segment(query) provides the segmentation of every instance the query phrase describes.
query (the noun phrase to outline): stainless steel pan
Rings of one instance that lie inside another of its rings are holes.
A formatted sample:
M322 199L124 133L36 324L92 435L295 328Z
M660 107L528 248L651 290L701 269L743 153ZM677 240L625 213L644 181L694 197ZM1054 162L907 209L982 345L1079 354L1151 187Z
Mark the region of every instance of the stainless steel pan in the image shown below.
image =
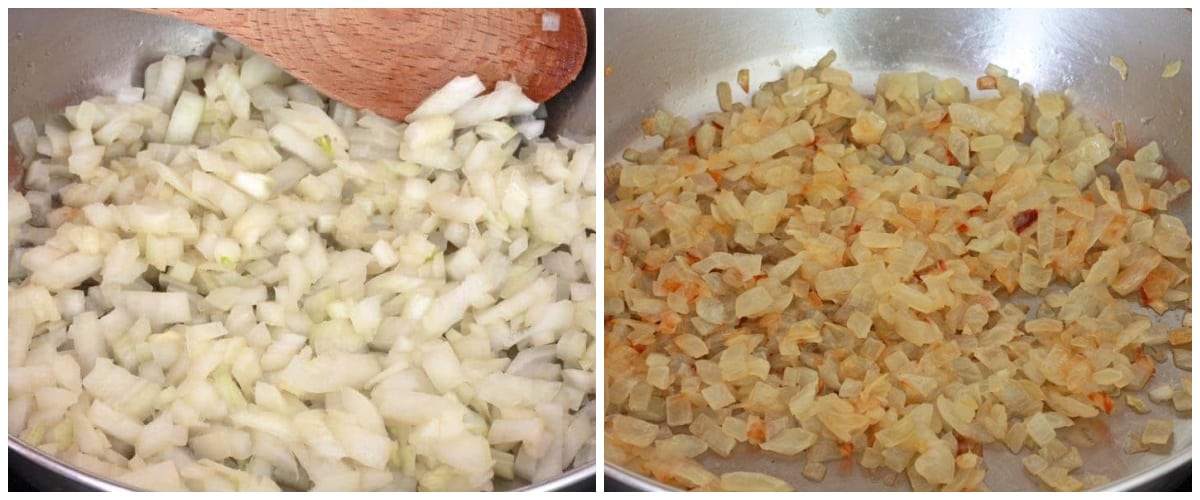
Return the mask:
M139 84L146 65L168 54L190 55L203 53L215 39L216 33L206 28L173 19L120 10L68 10L12 9L8 11L9 35L8 45L9 65L8 123L29 115L39 124L66 106L97 95L110 95L121 88ZM127 486L81 471L31 447L10 434L8 438L10 469L33 486L46 491L97 490L115 491L128 490ZM595 135L595 55L589 54L582 71L575 82L547 104L547 132L579 138ZM595 464L587 464L537 484L496 484L497 489L520 490L553 490L565 488L595 473ZM584 9L584 17L589 29L589 46L594 46L594 9Z
M873 10L834 9L826 14L812 9L783 10L605 10L605 158L611 163L618 161L623 149L641 139L639 121L659 108L693 120L716 108L715 85L722 81L733 81L739 68L749 68L752 86L779 78L789 68L812 65L831 48L838 52L837 67L852 72L858 91L873 94L877 76L883 72L922 70L972 83L990 62L1005 68L1017 79L1039 90L1070 90L1075 104L1108 132L1114 120L1124 120L1131 145L1158 139L1172 173L1191 180L1191 12L1183 10ZM1191 420L1157 404L1151 416L1135 415L1122 405L1112 418L1098 420L1096 429L1115 437L1084 450L1086 471L1104 474L1113 480L1106 490L1160 489L1191 464ZM864 475L860 467L831 466L824 482L810 483L799 475L801 462L737 452L729 459L704 458L700 461L714 471L749 470L767 472L790 480L797 489L842 490L889 490L906 488L902 480L892 487ZM1119 440L1149 417L1175 419L1174 447L1169 454L1125 454ZM1031 490L1040 488L1021 468L1018 457L1006 451L988 450L988 486L995 490ZM634 489L657 490L669 487L611 463L605 465L606 476ZM1122 56L1129 65L1129 79L1123 82L1109 63L1110 55ZM1160 78L1164 65L1176 59L1183 60L1183 71L1171 80ZM1191 227L1190 195L1170 208ZM1161 364L1156 379L1191 374ZM1162 320L1178 324L1181 313Z

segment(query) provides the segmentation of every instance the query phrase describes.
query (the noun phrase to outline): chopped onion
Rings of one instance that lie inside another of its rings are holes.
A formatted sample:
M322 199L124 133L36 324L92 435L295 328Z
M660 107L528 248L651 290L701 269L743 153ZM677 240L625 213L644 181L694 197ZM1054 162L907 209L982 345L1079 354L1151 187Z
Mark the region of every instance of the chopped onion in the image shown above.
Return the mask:
M537 105L514 82L501 82L489 93L477 75L456 78L426 99L403 124L329 100L230 39L223 39L206 58L169 56L145 69L145 87L83 101L44 127L44 137L30 118L12 124L25 169L24 191L9 190L9 433L71 464L137 488L156 490L492 490L498 477L515 484L544 481L595 459L595 147L568 139L545 140Z
M1161 147L1152 141L1127 160L1114 159L1127 137L1105 135L1060 93L1036 94L993 64L975 84L989 96L974 99L960 81L917 72L881 74L870 97L858 94L849 73L830 67L837 55L831 52L812 67L791 69L781 79L760 85L748 102L734 103L730 82L717 83L717 109L693 122L658 109L641 126L661 147L627 151L608 169L605 205L605 355L606 383L606 458L668 484L689 489L714 489L700 463L729 471L725 457L753 455L756 449L804 458L806 464L785 479L819 481L826 472L824 462L843 459L873 470L888 468L887 485L903 473L914 490L970 491L986 488L982 444L1000 442L1015 454L1029 448L1028 472L1047 488L1077 490L1097 480L1084 471L1081 451L1066 443L1077 437L1082 419L1102 419L1115 411L1120 395L1135 412L1151 411L1135 394L1151 383L1150 399L1187 412L1191 397L1172 381L1154 380L1161 362L1191 370L1190 315L1181 329L1169 312L1190 307L1190 225L1165 212L1191 185L1167 180ZM721 489L757 489L769 479L725 475ZM1139 429L1130 451L1149 449ZM1148 432L1155 443L1164 443L1161 429Z

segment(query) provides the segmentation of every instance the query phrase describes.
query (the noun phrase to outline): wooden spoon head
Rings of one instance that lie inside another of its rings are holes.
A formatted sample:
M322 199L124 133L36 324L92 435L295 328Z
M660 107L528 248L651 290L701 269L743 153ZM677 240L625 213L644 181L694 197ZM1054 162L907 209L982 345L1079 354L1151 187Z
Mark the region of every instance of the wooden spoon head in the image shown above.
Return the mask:
M154 9L150 12L181 18L221 31L270 59L289 73L320 91L351 106L368 109L385 116L402 119L426 97L456 76L478 74L489 88L501 80L514 79L531 99L541 103L557 94L578 75L587 53L587 33L579 9ZM557 31L543 29L543 16L558 17Z

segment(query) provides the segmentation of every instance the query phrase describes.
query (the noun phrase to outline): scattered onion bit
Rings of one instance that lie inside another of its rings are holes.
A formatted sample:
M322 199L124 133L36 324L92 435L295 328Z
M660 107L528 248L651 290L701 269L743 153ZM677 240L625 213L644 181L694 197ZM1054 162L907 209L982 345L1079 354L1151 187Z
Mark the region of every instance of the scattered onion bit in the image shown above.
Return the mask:
M1118 56L1110 56L1110 60L1109 62L1110 66L1117 70L1122 80L1126 80L1128 72L1128 67L1124 59Z
M1118 150L1123 151L1128 146L1125 123L1119 120L1112 123L1113 136L1115 145Z
M1170 441L1173 431L1173 425L1170 421L1158 419L1152 419L1147 421L1142 435L1142 442L1149 445L1163 445Z
M1171 62L1166 65L1161 75L1165 79L1169 79L1174 77L1178 75L1181 69L1182 65L1182 61L1177 59L1177 60Z

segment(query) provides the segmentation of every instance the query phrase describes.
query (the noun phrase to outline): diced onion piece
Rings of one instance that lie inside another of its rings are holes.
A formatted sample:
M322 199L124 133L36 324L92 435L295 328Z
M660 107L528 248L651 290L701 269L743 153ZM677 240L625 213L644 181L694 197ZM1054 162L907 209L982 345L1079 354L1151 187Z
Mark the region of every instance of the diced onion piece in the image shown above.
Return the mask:
M558 13L552 12L547 12L542 14L542 31L548 31L555 32L559 31L560 25L560 17Z
M429 96L405 119L410 122L432 116L450 114L484 91L485 87L479 77L474 75L462 77L456 77L440 89Z
M1124 59L1118 56L1110 56L1109 65L1117 71L1122 81L1127 79L1128 69L1127 65Z
M931 447L919 456L914 463L914 467L918 474L931 483L936 484L945 484L953 480L955 469L954 457L945 446L938 444Z
M167 127L164 141L171 144L190 144L203 117L205 106L204 98L194 93L185 91L180 96L176 104Z
M785 481L779 478L766 474L751 472L731 472L720 475L720 486L723 491L749 491L772 492L788 492L793 491L792 487Z
M819 437L816 434L801 428L791 428L785 430L778 435L762 443L760 447L765 450L775 452L786 455L796 455L814 445Z
M1173 425L1169 420L1149 419L1146 424L1142 434L1142 442L1151 445L1163 445L1170 441L1173 431Z
M115 478L118 481L144 490L155 491L179 491L184 490L185 486L180 476L175 463L169 460L164 460L121 475Z
M654 441L658 434L658 426L640 419L623 415L617 415L612 420L612 436L615 438L635 446L648 446Z

